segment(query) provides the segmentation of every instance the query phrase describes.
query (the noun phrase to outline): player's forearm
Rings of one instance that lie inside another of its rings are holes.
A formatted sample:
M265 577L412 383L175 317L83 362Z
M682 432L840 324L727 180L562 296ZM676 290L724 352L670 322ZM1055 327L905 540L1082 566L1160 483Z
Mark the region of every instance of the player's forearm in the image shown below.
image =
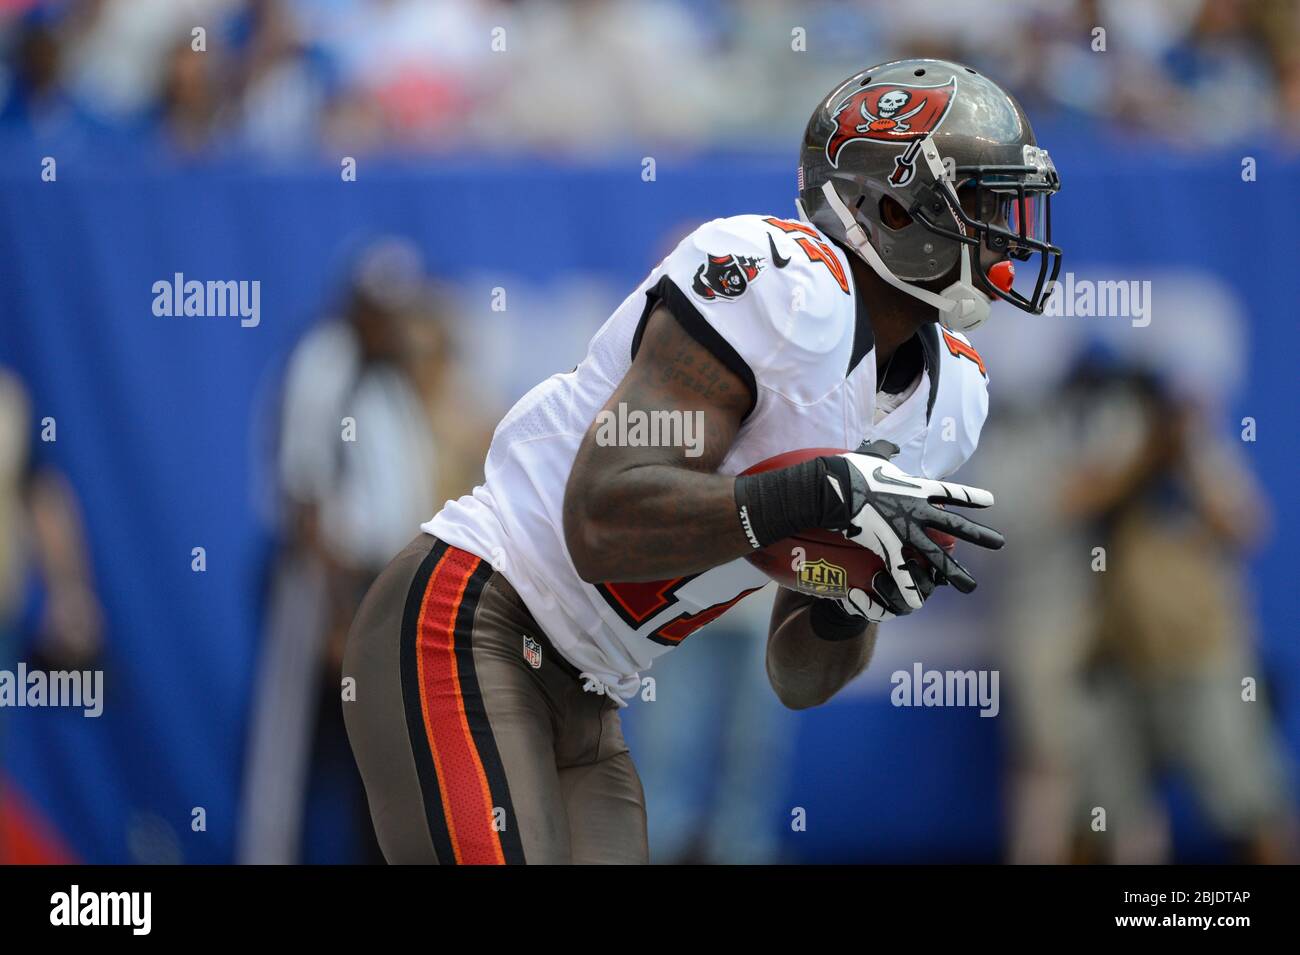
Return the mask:
M819 458L773 471L736 478L660 463L633 464L614 471L575 464L565 496L564 515L566 542L579 575L588 582L657 580L704 571L803 529L844 526L845 499L833 493L826 477L829 458ZM849 478L842 474L840 486L849 486Z
M781 595L792 609L782 615L779 607L774 619L767 650L767 669L770 683L783 704L792 709L804 709L824 704L868 666L874 649L878 627L873 623L865 627L858 635L839 640L827 640L814 632L810 617L816 598L788 596L784 590Z
M581 492L571 485L564 504L564 528L570 555L580 576L589 582L655 580L701 572L752 551L736 514L734 478L664 465L646 465L627 469L583 486Z

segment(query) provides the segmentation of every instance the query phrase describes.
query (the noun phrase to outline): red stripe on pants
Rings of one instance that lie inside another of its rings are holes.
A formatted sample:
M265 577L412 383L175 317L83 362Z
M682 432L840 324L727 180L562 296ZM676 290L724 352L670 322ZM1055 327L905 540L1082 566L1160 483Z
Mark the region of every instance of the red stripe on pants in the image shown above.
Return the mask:
M458 661L455 646L455 626L468 581L480 564L480 558L450 546L432 573L422 599L417 640L417 654L421 702L426 734L433 756L443 809L456 860L460 864L505 864L499 834L493 828L493 807L489 784L471 732L463 700L459 669L461 663L473 666L467 647Z

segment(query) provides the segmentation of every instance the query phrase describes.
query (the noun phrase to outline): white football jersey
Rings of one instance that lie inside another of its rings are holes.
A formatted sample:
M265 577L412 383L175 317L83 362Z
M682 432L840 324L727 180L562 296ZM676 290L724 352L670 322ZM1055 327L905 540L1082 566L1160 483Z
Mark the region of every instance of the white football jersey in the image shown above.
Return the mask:
M662 301L689 333L750 386L754 402L718 472L734 475L776 454L808 447L855 449L864 439L887 438L902 449L895 461L906 472L933 478L948 477L974 452L987 409L987 381L983 363L964 337L929 324L920 335L925 367L912 392L881 416L877 416L877 371L867 304L857 294L846 255L818 230L806 223L751 214L710 221L687 236L619 307L592 338L585 359L570 373L553 375L526 394L498 424L487 458L484 485L446 506L421 528L492 563L512 584L555 646L572 664L627 698L639 689L639 670L769 580L742 558L695 575L662 582L588 584L577 575L565 543L561 511L565 488L580 442L630 366L650 311Z

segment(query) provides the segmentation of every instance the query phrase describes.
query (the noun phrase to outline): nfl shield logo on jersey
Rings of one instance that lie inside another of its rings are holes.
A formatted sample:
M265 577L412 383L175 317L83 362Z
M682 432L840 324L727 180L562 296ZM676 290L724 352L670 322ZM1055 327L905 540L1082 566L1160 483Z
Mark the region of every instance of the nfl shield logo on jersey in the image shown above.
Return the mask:
M540 644L527 635L523 635L523 654L525 659L533 669L539 669L542 663L542 649Z

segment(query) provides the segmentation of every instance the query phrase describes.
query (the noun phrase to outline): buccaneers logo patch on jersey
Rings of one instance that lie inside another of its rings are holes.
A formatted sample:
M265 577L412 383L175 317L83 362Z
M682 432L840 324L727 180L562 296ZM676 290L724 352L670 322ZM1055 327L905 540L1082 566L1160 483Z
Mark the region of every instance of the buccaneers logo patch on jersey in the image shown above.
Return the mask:
M839 155L844 146L854 141L870 141L886 143L911 142L937 130L945 117L956 91L955 77L942 86L916 86L891 83L868 86L851 94L835 110L836 128L826 143L826 156L832 166L837 168Z
M708 254L706 261L695 273L692 288L695 294L708 301L735 299L742 295L763 268L763 258L757 256L749 257L732 254L716 255Z

